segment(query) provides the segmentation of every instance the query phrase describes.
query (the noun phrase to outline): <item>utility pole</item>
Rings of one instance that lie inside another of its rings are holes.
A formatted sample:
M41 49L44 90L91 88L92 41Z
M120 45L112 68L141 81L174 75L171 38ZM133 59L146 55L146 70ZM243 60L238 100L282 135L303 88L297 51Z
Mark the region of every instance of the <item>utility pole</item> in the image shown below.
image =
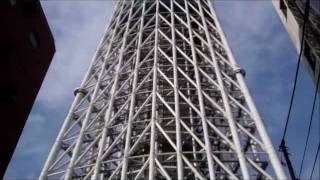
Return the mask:
M283 138L280 145L280 150L284 155L285 161L286 159L286 164L287 164L290 176L292 180L298 180L298 179L295 174L295 172L290 159L289 155L290 155L288 151L288 147L286 146L285 141Z

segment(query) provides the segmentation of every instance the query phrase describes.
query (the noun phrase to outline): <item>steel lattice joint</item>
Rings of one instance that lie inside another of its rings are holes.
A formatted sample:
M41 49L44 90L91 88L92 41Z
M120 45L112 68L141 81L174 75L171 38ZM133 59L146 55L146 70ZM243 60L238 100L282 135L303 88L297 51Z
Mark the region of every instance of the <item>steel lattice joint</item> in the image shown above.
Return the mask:
M243 79L243 70L237 66L210 2L205 0L121 0L117 3L113 16L85 77L80 87L75 92L76 96L40 176L40 179L196 179L282 179L286 178L272 144Z

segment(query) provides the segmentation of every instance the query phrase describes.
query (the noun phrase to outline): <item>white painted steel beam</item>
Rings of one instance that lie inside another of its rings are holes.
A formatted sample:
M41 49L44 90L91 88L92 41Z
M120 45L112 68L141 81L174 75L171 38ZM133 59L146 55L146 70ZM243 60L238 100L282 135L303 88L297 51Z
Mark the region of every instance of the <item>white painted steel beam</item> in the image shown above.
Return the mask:
M237 65L210 2L205 0L119 0L110 23L81 85L76 92L76 96L56 141L53 146L39 179L119 179L123 180L140 179L287 179L265 127L246 86L242 72Z

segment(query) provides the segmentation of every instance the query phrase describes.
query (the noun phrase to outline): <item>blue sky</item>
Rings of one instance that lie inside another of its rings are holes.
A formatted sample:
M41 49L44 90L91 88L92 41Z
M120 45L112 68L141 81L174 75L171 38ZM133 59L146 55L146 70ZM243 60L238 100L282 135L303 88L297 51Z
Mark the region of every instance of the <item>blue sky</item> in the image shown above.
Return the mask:
M6 179L30 179L38 176L47 157L50 148L56 137L74 97L73 91L80 83L111 15L115 1L49 1L42 1L43 8L54 36L57 51L48 72L37 98L5 176ZM270 1L224 1L220 0L214 3L216 11L238 63L247 71L246 80L258 109L262 116L276 148L280 142L281 134L288 107L293 78L297 59L297 54ZM301 159L304 141L311 109L314 86L306 69L302 66L300 71L296 97L294 104L287 137L294 165L298 169ZM318 99L313 124L311 137L303 177L308 177L316 146L319 141L319 135L320 104ZM319 171L315 177L319 178ZM319 168L319 159L317 167Z

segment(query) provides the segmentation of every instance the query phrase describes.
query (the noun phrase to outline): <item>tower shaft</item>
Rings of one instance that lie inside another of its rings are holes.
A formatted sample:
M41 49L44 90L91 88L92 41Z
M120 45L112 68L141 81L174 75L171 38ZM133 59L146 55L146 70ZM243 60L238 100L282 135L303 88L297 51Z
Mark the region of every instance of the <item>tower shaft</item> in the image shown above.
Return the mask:
M117 3L113 16L81 85L75 92L76 97L49 155L41 174L40 179L156 179L286 179L279 160L269 137L244 81L244 72L236 63L209 0L121 0Z

